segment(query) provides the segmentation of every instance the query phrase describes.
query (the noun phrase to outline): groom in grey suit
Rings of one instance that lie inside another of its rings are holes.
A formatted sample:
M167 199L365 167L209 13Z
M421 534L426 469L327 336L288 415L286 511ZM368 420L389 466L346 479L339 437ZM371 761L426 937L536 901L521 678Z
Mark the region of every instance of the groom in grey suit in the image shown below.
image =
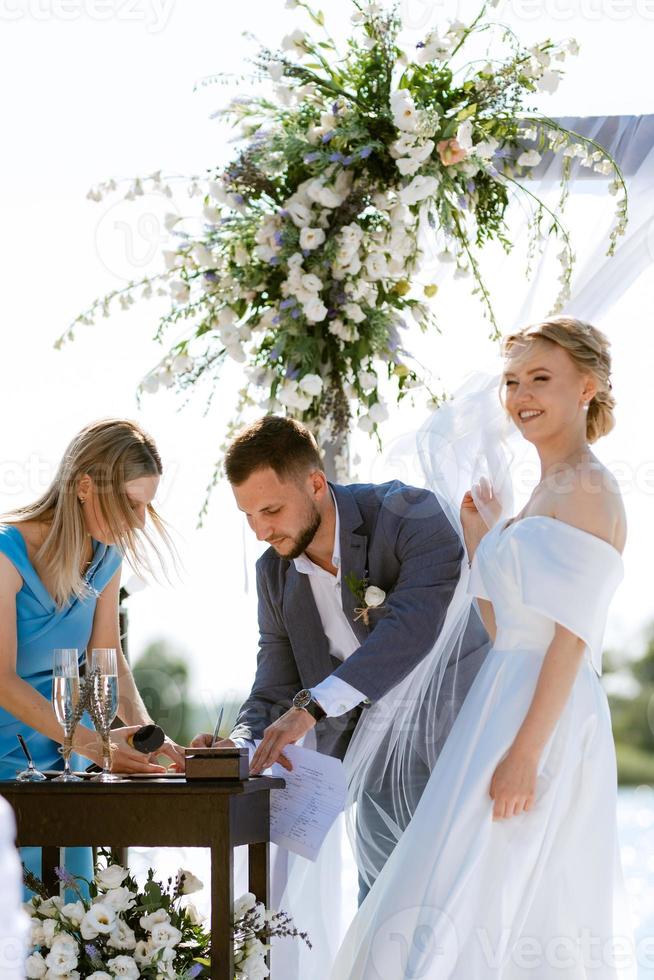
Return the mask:
M253 739L262 739L250 762L253 774L277 762L291 769L283 749L315 728L316 749L342 759L361 713L368 705L387 694L431 650L441 628L460 574L464 548L433 493L394 481L382 485L362 484L345 486L327 483L315 439L303 425L290 419L267 415L241 432L228 449L224 465L237 503L258 539L271 544L256 565L260 640L256 673L251 692L241 708L231 737L218 744L251 744ZM446 728L437 734L443 743L459 708L491 644L477 613L472 612L455 668L446 670L438 699L445 705ZM376 586L381 604L363 611L362 594L368 586ZM421 772L415 778L425 784L430 773ZM374 820L374 809L369 814L357 818Z

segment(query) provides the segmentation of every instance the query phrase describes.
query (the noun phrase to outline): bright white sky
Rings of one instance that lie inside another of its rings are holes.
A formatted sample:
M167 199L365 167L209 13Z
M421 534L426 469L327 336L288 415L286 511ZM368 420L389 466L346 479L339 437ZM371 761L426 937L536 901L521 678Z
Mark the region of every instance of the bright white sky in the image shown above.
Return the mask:
M259 548L244 527L227 487L217 489L205 529L195 531L196 517L238 385L238 368L227 370L213 411L204 419L199 403L179 413L180 402L170 393L147 398L140 413L133 398L137 383L160 356L151 339L157 323L157 304L144 303L97 326L80 331L77 342L58 354L51 344L72 318L97 296L159 267L157 256L165 235L160 217L171 207L148 197L139 208L114 198L97 205L84 198L89 187L103 179L149 173L197 173L230 155L223 130L208 116L236 91L215 86L192 92L198 79L219 71L238 72L254 48L240 35L248 29L273 48L293 26L307 26L303 14L284 10L283 0L244 0L230 5L202 0L117 0L112 4L95 0L0 0L0 74L4 96L0 110L3 152L1 265L3 270L2 448L0 454L0 509L32 499L46 485L69 438L90 419L108 415L136 417L155 435L167 469L159 508L177 530L186 571L181 583L152 587L131 600L132 650L135 655L152 639L167 636L184 646L193 668L196 690L209 709L223 696L248 689L257 650L252 571ZM560 91L545 104L550 115L654 112L653 87L642 83L642 66L649 64L654 36L654 0L515 0L497 12L527 40L576 35L583 48ZM620 401L619 430L597 448L606 463L627 462L634 472L649 463L651 436L645 393L651 391L654 345L643 311L652 308L653 287L641 284L602 325L614 342L616 392ZM608 642L631 647L651 613L652 486L630 482L626 499L632 531L626 554L627 576L611 611ZM429 339L426 353L450 390L469 366L496 367L479 308L465 297L468 283L460 282L461 314L443 321L444 335ZM444 17L468 18L476 5L404 0L402 11L415 39ZM340 37L349 29L347 0L330 0L331 32ZM386 479L363 441L359 478ZM397 418L389 438L414 424L409 415ZM513 281L493 284L497 296L516 289ZM246 571L252 584L248 595L243 589Z

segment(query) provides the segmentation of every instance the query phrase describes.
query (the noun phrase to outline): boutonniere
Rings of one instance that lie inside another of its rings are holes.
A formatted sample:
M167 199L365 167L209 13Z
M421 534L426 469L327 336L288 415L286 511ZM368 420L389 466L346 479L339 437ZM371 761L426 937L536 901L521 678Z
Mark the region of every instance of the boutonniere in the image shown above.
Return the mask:
M355 615L354 622L362 619L367 628L369 625L369 617L371 609L382 609L385 601L386 595L385 591L378 587L373 585L369 585L367 579L358 579L352 571L346 576L345 580L348 587L360 604L360 606L354 609Z

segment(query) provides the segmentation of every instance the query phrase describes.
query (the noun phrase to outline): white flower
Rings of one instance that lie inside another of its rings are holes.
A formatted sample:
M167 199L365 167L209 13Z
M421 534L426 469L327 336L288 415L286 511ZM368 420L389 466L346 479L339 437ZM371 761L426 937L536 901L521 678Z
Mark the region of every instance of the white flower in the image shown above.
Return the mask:
M418 116L417 110L412 96L408 89L400 89L391 93L390 100L390 106L396 127L405 132L414 132L417 126Z
M102 901L108 904L118 912L131 908L135 903L135 899L131 891L127 888L122 887L115 889L111 889L102 897ZM179 374L187 372L193 367L194 361L187 353L179 353L173 360L171 368L174 374ZM128 904L119 904L124 901Z
M28 956L24 964L25 974L28 980L41 980L45 975L47 967L44 958L38 951Z
M382 605L386 597L386 593L381 589L375 586L370 586L365 590L364 599L367 607L377 607Z
M210 205L203 207L202 213L208 224L218 224L221 217L221 212L219 208Z
M358 427L363 431L367 433L371 433L374 427L374 423L369 415L364 415L358 418Z
M356 303L348 303L343 306L343 311L346 316L355 323L362 323L365 319L365 315L360 306Z
M596 162L593 167L593 170L607 176L611 175L613 172L613 166L609 160L606 159L599 162Z
M322 392L323 386L323 382L319 375L313 374L307 374L298 380L298 386L301 391L314 397L318 396Z
M311 250L320 246L325 240L325 233L321 228L313 227L305 227L301 229L299 243L301 248Z
M386 257L381 253L370 253L365 260L365 269L370 280L379 280L389 275Z
M247 359L247 355L241 346L237 342L232 344L226 345L226 351L227 355L238 363L245 363Z
M442 60L450 53L450 41L440 38L436 32L432 32L428 37L423 47L416 49L415 61L420 64L426 64L435 60Z
M403 176L408 176L414 174L420 167L420 161L410 158L403 158L396 160L396 167Z
M61 914L65 917L75 926L79 926L85 914L85 907L81 901L75 901L77 902L65 904L61 910Z
M331 320L328 328L330 333L346 342L351 342L356 341L359 337L359 333L356 327L349 324L345 324L340 318L336 318Z
M81 934L83 939L94 939L100 934L108 934L113 930L116 920L116 914L114 910L100 902L93 905L84 916L81 923Z
M170 285L170 290L172 298L179 304L187 302L190 296L190 289L188 283L181 281L173 281ZM102 887L111 887L109 886L99 886Z
M304 289L313 292L318 292L322 289L324 284L320 278L314 274L308 273L302 276L301 282Z
M408 205L417 203L434 194L439 186L439 182L437 178L432 176L416 175L410 183L400 191L399 195L401 202Z
M377 402L370 407L369 414L374 423L380 423L388 420L389 414L387 408L383 403Z
M180 890L181 894L191 894L202 889L203 885L202 881L198 878L190 871L185 869L179 868L177 874L177 878L180 885Z
M365 391L371 390L375 388L378 380L377 375L373 372L364 371L359 374L358 379L362 389Z
M472 138L473 126L472 121L469 119L460 123L457 129L456 140L460 148L469 152L472 148Z
M560 74L556 71L550 70L548 68L536 82L538 89L551 94L555 92L560 82L561 78Z
M435 144L433 140L426 140L423 144L414 147L408 151L409 157L422 163L430 157L434 149Z
M162 254L163 256L165 265L167 270L172 270L181 267L183 264L183 256L178 252L170 250L163 250Z
M173 948L182 940L182 933L170 923L166 923L162 922L154 925L151 931L151 942L153 949L166 948Z
M134 931L124 921L119 920L107 939L107 946L120 950L133 950L136 945L136 939Z
M54 896L42 902L39 907L39 913L48 917L55 917L64 904L64 900L58 896Z
M125 955L120 955L107 961L107 965L115 977L125 977L129 980L137 980L140 976L140 971L138 965L132 957Z
M53 919L49 919L42 923L42 929L43 945L50 947L54 939L57 922Z
M136 944L133 954L135 961L141 966L149 965L153 954L153 950L149 941L139 940Z
M497 139L492 137L487 140L483 140L476 144L473 149L474 154L478 157L485 160L491 159L500 144Z
M213 267L215 264L215 260L212 254L206 246L200 243L192 246L191 253L198 266L205 267Z
M342 227L340 233L340 237L342 244L353 248L358 248L364 236L364 231L355 221Z
M270 61L267 66L269 74L273 81L278 82L282 77L284 73L284 65L280 62Z
M257 903L256 897L253 893L247 892L234 901L233 912L233 920L236 921L243 917L246 913L255 907Z
M167 213L164 218L164 227L169 233L172 232L176 224L181 220L181 216L177 214L171 213Z
M317 296L305 304L303 308L306 318L311 322L322 322L326 317L328 312L327 308L321 300Z
M281 46L283 50L289 50L293 51L297 54L303 54L306 49L306 37L304 31L297 29L290 34L287 35L282 39Z
M534 149L523 151L517 159L517 163L519 166L532 167L537 166L541 160L541 155Z
M312 216L310 207L295 198L291 198L285 203L284 207L294 224L298 227L304 227L309 225Z
M234 262L241 267L246 266L250 261L247 249L242 244L237 244L234 249Z
M567 50L571 55L576 56L579 54L580 47L578 42L574 38L570 38L567 43Z
M77 943L73 937L59 932L54 938L52 942L51 949L45 959L46 964L49 972L57 976L62 976L71 972L78 964L78 956L79 948Z
M190 902L185 905L184 909L189 920L193 925L198 925L202 924L204 920L196 907L193 903Z
M87 980L113 980L112 975L102 971L96 971L87 975Z

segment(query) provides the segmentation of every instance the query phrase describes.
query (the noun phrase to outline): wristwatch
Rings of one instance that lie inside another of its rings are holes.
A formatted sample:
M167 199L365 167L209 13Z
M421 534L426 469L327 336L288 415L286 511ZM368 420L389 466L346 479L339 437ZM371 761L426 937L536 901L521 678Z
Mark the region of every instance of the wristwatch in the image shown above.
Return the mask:
M293 706L308 711L317 722L328 716L325 711L313 697L311 690L307 689L302 689L293 697Z

